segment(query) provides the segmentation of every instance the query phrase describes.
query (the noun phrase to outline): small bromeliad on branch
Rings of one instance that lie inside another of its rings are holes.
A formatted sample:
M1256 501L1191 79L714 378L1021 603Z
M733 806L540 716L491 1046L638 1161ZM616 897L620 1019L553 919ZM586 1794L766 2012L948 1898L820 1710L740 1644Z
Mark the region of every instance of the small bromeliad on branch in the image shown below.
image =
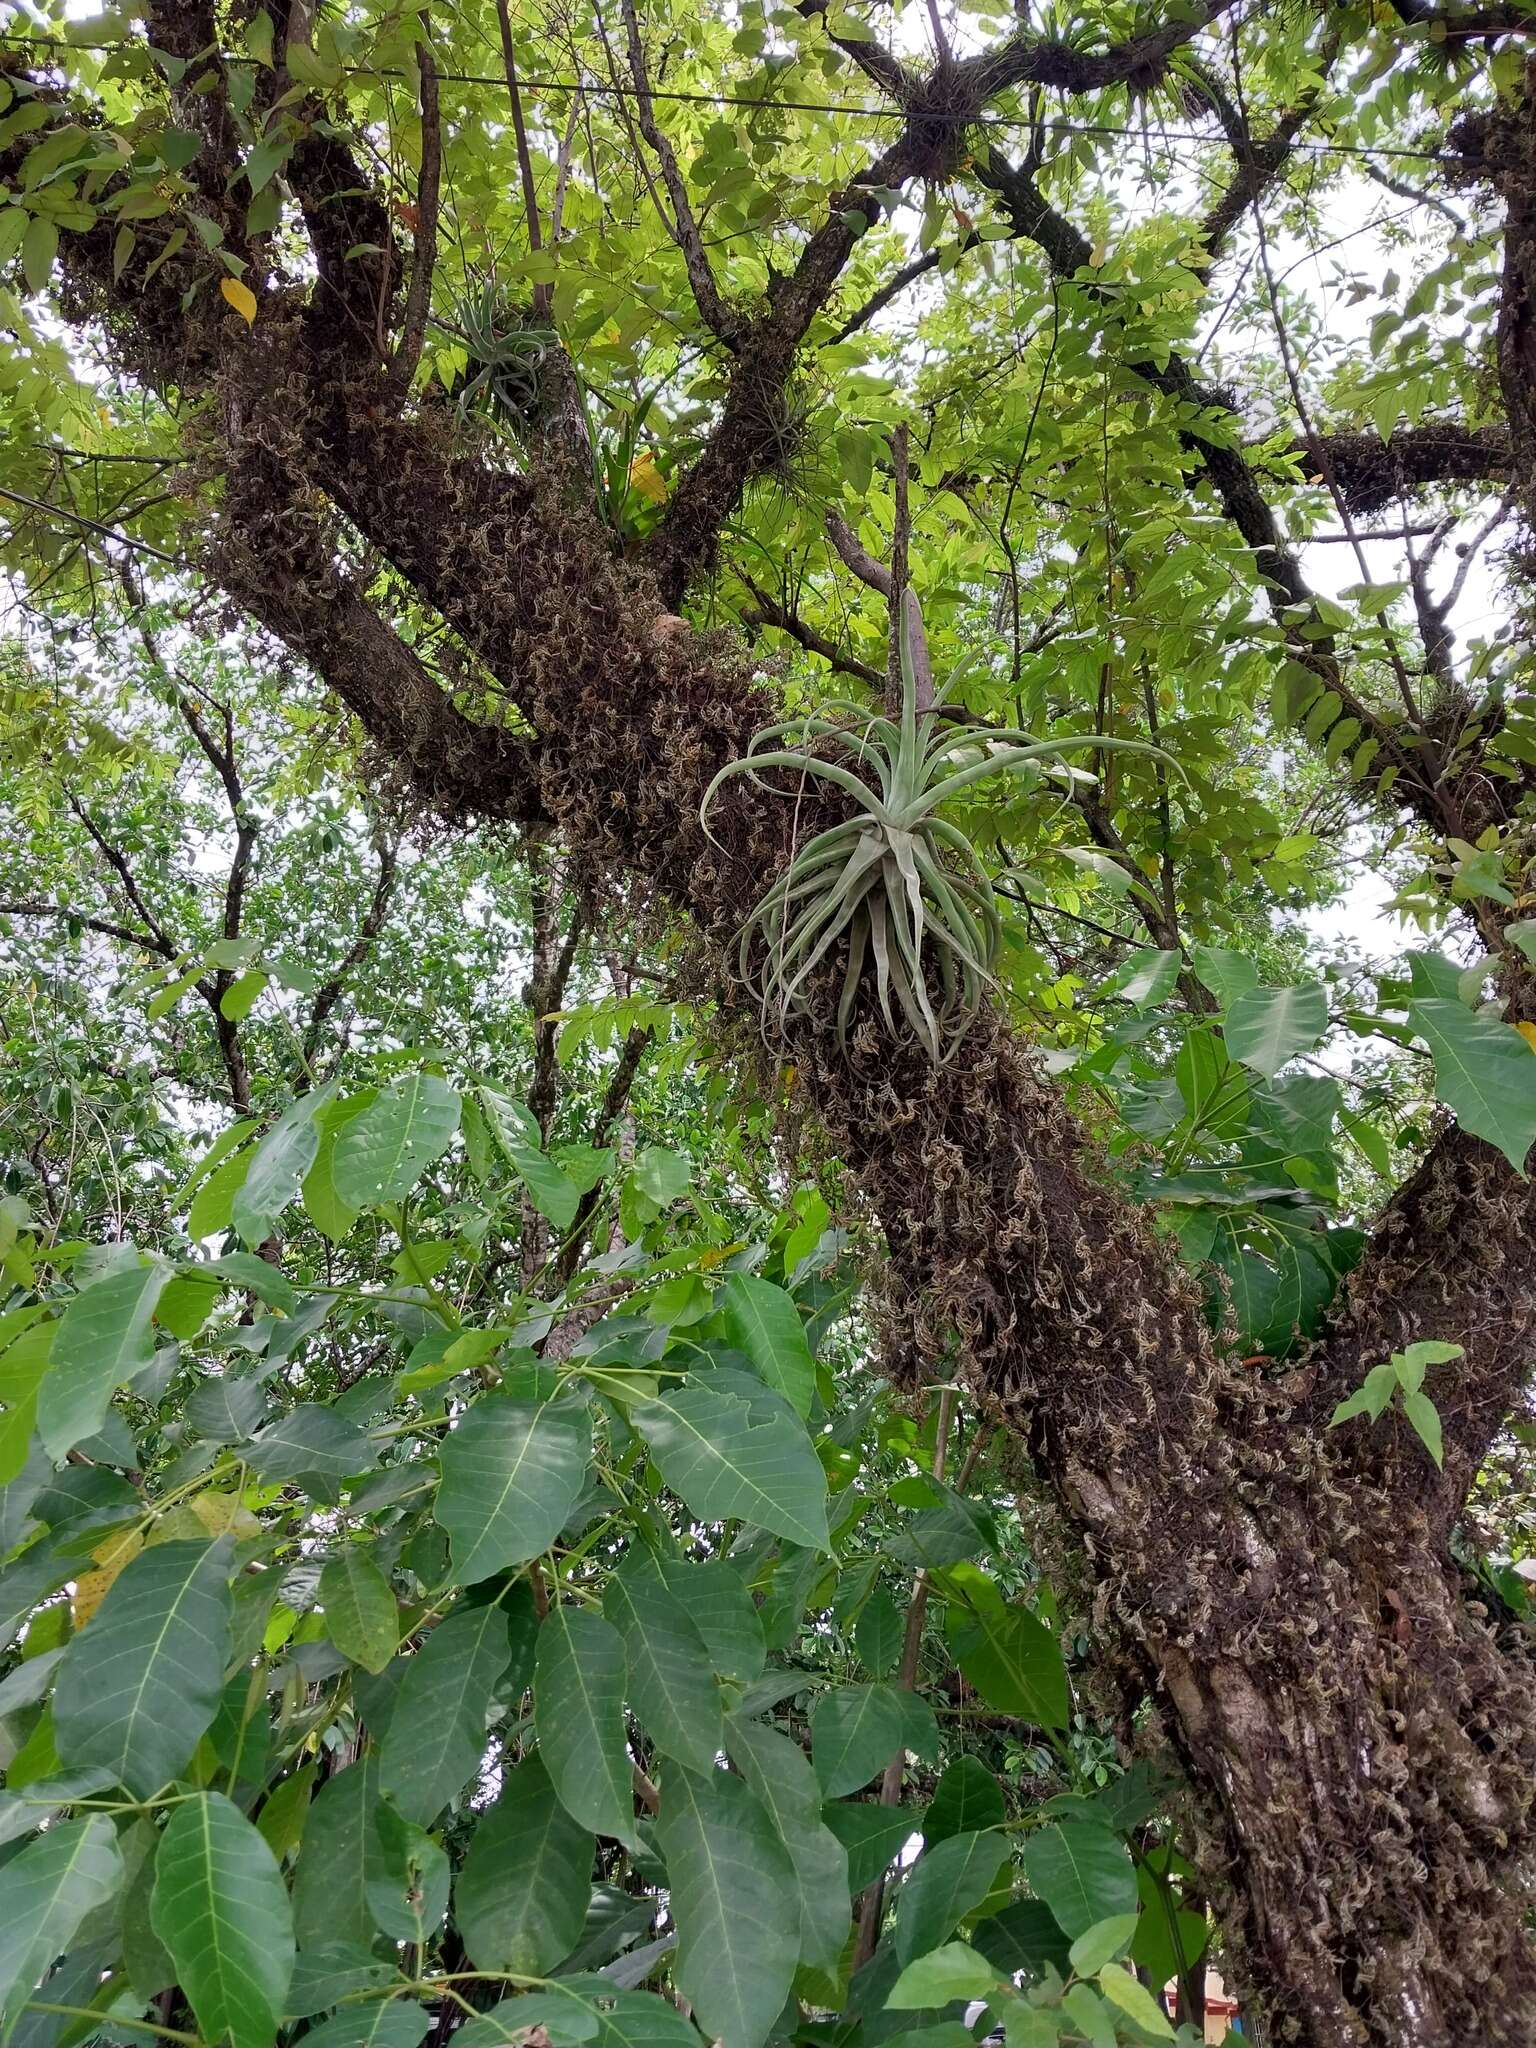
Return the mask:
M873 961L879 1011L893 1037L909 1029L937 1067L951 1058L982 1005L1002 938L992 881L966 833L938 812L951 797L996 773L1061 763L1066 750L1085 748L1166 756L1145 742L1090 733L1043 741L1020 729L958 728L940 716L943 693L919 710L919 680L931 673L920 607L909 587L902 595L899 638L901 682L899 721L838 699L819 712L774 723L755 734L747 753L714 776L700 807L703 824L723 783L740 773L774 795L797 796L811 777L844 790L855 802L853 814L807 840L745 919L739 940L739 976L758 998L765 1031L809 1010L816 971L847 948L835 1030L843 1051L869 960ZM799 771L796 785L775 784L763 770Z

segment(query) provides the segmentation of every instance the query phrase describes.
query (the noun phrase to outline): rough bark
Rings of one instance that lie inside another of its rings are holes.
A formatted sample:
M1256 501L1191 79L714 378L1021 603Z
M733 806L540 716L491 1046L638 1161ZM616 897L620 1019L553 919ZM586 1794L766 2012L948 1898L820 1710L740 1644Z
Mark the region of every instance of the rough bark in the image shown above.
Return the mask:
M1275 1381L1233 1359L1210 1326L1195 1280L1113 1186L1056 1092L997 1018L984 1017L942 1072L883 1038L869 1007L841 1056L825 1016L799 1025L791 1049L802 1086L885 1227L901 1315L926 1351L959 1333L965 1375L981 1400L1020 1434L1096 1571L1103 1619L1128 1682L1152 1691L1211 1813L1210 1864L1248 1983L1261 1992L1279 2037L1313 2048L1446 2048L1536 2041L1536 1954L1526 1933L1536 1732L1526 1657L1465 1597L1446 1545L1460 1484L1503 1406L1536 1327L1536 1277L1528 1261L1529 1197L1482 1148L1448 1142L1387 1216L1318 1355L1302 1375ZM815 823L736 777L703 833L697 807L711 778L775 712L740 648L662 613L657 583L566 501L455 446L440 423L378 403L378 337L402 274L387 220L343 146L332 135L307 142L291 163L317 266L312 295L271 293L251 334L183 317L174 263L149 286L110 279L110 235L68 238L78 306L107 317L123 366L149 382L209 397L233 488L209 563L231 591L330 679L426 803L460 816L546 815L584 862L637 873L693 918L726 1015L750 1022L730 970L740 916ZM763 393L779 404L797 345L847 256L840 222L752 329L762 349L666 525L656 569L669 600L703 564L763 454ZM1439 1482L1419 1446L1326 1427L1330 1393L1410 1329L1466 1345L1448 1415L1457 1465ZM337 561L316 491L458 636L479 668L475 691L456 705L415 662ZM1154 71L1190 27L1182 22L1100 55L1019 38L1002 53L991 89L1032 77L1082 91ZM347 264L345 250L371 241L383 254Z

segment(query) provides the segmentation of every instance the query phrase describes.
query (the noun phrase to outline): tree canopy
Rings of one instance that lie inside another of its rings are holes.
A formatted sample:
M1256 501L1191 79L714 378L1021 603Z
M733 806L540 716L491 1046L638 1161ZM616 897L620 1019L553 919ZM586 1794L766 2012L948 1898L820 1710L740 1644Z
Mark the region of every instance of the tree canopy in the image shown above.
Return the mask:
M1527 643L1536 444L1536 6L1203 1L892 5L137 0L13 10L0 30L0 552L11 592L0 661L0 2043L533 2048L959 2048L1000 2026L1011 2048L1200 2038L1209 1952L1266 2040L1324 2048L1536 2041L1530 1881L1536 1737L1527 1592L1536 1111L1536 687Z

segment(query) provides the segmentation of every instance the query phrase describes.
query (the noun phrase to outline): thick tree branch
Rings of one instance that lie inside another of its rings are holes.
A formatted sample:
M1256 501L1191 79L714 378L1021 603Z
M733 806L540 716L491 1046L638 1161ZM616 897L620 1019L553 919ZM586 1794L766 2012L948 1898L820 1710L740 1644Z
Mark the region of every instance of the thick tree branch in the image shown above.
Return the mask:
M1506 485L1511 475L1512 453L1507 433L1501 426L1467 427L1454 422L1395 429L1385 440L1374 431L1324 433L1320 440L1336 484L1353 513L1371 515L1414 490L1443 485ZM1306 442L1297 441L1289 452L1308 467L1312 456Z

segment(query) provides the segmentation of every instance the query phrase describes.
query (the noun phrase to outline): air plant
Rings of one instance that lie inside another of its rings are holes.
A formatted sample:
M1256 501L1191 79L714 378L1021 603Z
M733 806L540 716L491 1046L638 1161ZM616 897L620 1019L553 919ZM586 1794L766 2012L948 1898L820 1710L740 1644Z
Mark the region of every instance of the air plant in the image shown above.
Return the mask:
M1002 935L992 882L969 838L939 809L963 790L995 774L1056 765L1068 749L1136 752L1168 759L1147 742L1090 734L1042 741L1017 728L960 728L938 715L942 697L919 706L919 678L930 674L921 613L909 589L900 614L900 722L839 699L820 712L774 723L754 735L747 752L713 777L699 810L706 833L711 805L725 781L741 773L772 795L793 796L798 792L765 779L763 770L786 770L831 785L853 798L853 815L809 838L745 919L739 937L739 976L759 1000L764 1029L808 1011L815 971L847 948L835 1028L842 1050L868 964L872 961L879 1010L893 1038L908 1027L938 1067L950 1059L985 1000Z
M552 329L525 324L519 309L494 283L487 283L478 295L467 294L457 308L457 321L465 340L469 358L465 379L456 396L461 415L477 405L506 426L525 425L537 408L540 392L540 377L548 352L558 339Z

